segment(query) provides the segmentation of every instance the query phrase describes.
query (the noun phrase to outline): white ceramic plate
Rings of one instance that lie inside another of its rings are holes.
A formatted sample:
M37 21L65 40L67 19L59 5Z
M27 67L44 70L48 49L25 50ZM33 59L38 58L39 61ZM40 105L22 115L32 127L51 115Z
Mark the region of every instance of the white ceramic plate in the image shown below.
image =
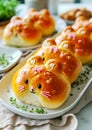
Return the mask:
M47 38L51 37L62 31L65 27L66 25L65 21L57 16L53 16L55 19L56 23L55 32L51 35L44 37L42 39L37 45L26 47L18 47L18 48L19 49L24 52L25 51L30 50L28 49L32 49L32 50L37 48L41 46L42 42ZM4 46L4 42L3 44L4 41L2 39L1 44L0 46ZM16 48L17 48L17 47L14 47Z
M16 101L18 105L18 106L22 106L18 108L15 106L17 105L11 104L10 99L12 96L14 100L15 98L15 97L13 93L12 88L11 81L12 83L12 77L16 70L20 68L25 62L25 61L23 62L18 65L7 74L0 82L0 99L1 99L0 101L11 111L15 113L24 117L36 119L48 119L55 118L67 112L73 108L77 103L80 99L86 90L90 85L91 84L92 86L92 78L91 80L92 74L92 63L89 64L84 66L82 71L78 78L72 85L72 87L70 95L67 100L62 106L57 109L53 110L44 109L45 112L47 112L43 114L39 114L35 112L29 112L29 110L33 108L36 109L36 107L22 103L17 99L16 100ZM22 108L27 108L24 110L20 108ZM38 109L40 109L39 107Z
M22 54L22 52L18 49L10 47L0 47L0 56L1 58L4 53L6 59L8 60L9 64L8 64L4 66L0 65L0 73L7 71L11 68L17 63L20 58Z

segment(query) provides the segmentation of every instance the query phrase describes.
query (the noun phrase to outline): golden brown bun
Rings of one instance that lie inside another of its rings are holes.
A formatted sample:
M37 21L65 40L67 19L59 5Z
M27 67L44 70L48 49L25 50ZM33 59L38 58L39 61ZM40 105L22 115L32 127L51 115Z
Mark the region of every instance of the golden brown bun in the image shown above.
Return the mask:
M77 78L80 73L82 66L80 60L74 56L69 53L65 52L67 51L61 50L60 57L56 59L51 59L47 61L46 66L48 69L48 70L58 72L62 74L62 73L66 76L70 83L72 83Z
M42 36L42 34L39 29L32 27L34 26L25 25L22 21L22 19L14 16L11 20L10 22L6 27L4 31L3 38L5 42L6 45L15 46L20 46L18 47L22 46L24 47L27 46L32 46L36 44L41 40Z
M74 30L76 30L83 26L88 20L87 19L87 18L83 16L79 16L75 21L73 25L72 26Z
M92 50L91 52L92 48L92 25L91 20L86 21L82 19L84 17L80 17L82 18L78 19L80 24L78 24L80 25L75 27L77 27L76 29L72 26L68 26L63 30L59 36L57 36L55 40L58 47L59 48L61 48L71 53L77 57L82 63L83 64L85 64L91 61L92 61ZM78 23L74 24L77 25L77 24ZM82 22L83 21L85 22Z
M57 108L62 105L69 95L71 89L70 84L62 74L59 78L58 74L55 73L47 70L44 66L38 66L32 67L32 66L28 64L28 66L26 63L26 65L15 73L13 77L12 84L14 93L18 99L28 104L30 104L51 109L53 109Z
M55 39L51 39L53 38L49 39L48 39L43 42L42 47L42 48L37 51L35 55L38 56L40 56L42 58L45 65L48 69L48 70L52 71L54 70L58 67L59 67L58 69L60 69L60 72L58 73L63 73L65 76L66 74L66 76L70 83L72 83L76 78L79 74L81 70L82 66L81 61L75 56L74 56L75 51L74 53L72 51L72 46L75 46L73 45L68 46L71 48L63 49L65 48L61 47L56 45ZM67 50L71 49L70 51ZM57 72L59 70L56 70L56 71ZM75 50L75 49L74 47L74 52Z
M23 21L27 21L29 23L34 22L34 27L35 27L41 31L42 32L42 36L43 34L44 36L52 34L55 30L55 21L53 17L52 17L47 9L43 9L40 11L38 11L34 9L30 9L26 15L25 15L23 19L25 20Z
M75 43L77 39L77 36L75 31L72 26L68 26L66 27L65 27L61 33L61 34L58 35L55 39L57 45L59 46L60 45L62 41L69 41L70 42Z
M43 36L52 34L55 30L55 22L54 18L50 15L49 11L44 9L45 10L37 11L34 9L30 9L32 10L29 10L27 14L23 17L25 18L21 18L17 16L12 17L12 19L11 19L9 24L6 26L4 31L3 38L5 42L6 45L22 47L32 46L37 44L41 41L42 37Z
M81 60L83 64L87 63L91 61L92 61L92 32L91 31L92 29L84 28L86 27L83 27L79 28L76 32L79 38L78 42L76 44L75 53L77 57Z
M61 14L60 17L66 20L68 20L75 21L78 17L83 16L87 18L88 19L92 17L92 12L85 8L73 8L75 9L71 9Z
M79 28L84 27L89 30L90 29L92 29L92 18L89 19L89 20L85 17L83 16L78 17L75 21L75 22L72 26L75 31L77 31Z
M75 45L75 54L82 62L84 64L89 62L92 61L92 50L91 52L92 48L92 20L90 19L88 20L84 17L78 17L80 18L76 19L76 21L74 25L72 26L76 32L78 39Z

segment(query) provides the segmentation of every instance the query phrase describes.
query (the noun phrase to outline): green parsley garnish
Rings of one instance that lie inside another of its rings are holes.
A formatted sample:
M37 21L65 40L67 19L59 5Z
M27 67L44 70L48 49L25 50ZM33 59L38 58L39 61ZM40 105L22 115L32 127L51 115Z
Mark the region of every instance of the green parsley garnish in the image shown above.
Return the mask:
M82 84L87 82L87 81L92 70L92 63L90 63L85 66L85 70L82 72L81 73L78 77L76 81L73 82L71 86L73 87L71 88L75 88L77 85L77 87Z
M30 108L26 105L22 105L18 104L16 98L12 97L10 97L10 103L15 106L15 107L20 109L24 111L27 111L31 113L36 113L41 114L48 113L42 108Z
M5 67L9 65L10 61L12 58L13 57L8 56L7 58L6 55L3 53L4 54L0 55L0 67L4 68Z

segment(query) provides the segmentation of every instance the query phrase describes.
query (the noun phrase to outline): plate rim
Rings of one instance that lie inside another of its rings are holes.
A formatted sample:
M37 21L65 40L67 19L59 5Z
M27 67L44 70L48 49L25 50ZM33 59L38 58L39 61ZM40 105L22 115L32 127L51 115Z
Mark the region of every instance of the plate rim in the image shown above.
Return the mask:
M10 64L4 68L2 69L0 69L0 73L2 73L8 71L10 69L18 62L22 55L22 51L16 48L3 46L0 46L0 55L1 53L1 49L5 49L5 55L8 50L15 51L19 52L18 53L17 58L16 56L16 60L15 60ZM12 56L12 54L9 55ZM7 50L7 51L6 52L6 50ZM16 54L15 53L15 55L16 55Z

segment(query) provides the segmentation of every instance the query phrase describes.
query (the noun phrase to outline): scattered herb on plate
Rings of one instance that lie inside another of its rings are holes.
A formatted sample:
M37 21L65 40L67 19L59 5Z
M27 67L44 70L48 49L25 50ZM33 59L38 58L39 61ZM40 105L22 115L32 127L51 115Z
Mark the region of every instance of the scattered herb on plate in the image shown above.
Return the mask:
M12 97L10 97L10 103L15 106L15 107L24 111L25 111L32 113L36 113L41 114L48 113L42 108L37 108L33 107L35 108L30 108L26 105L22 105L18 104L16 98Z
M84 72L81 72L77 79L71 84L72 88L78 87L80 85L87 82L87 81L92 70L92 62L86 65L84 70L82 71ZM79 87L78 90L80 89Z
M11 60L14 58L10 56L6 56L4 52L3 54L0 55L0 67L3 68L4 68L9 65L11 61Z

